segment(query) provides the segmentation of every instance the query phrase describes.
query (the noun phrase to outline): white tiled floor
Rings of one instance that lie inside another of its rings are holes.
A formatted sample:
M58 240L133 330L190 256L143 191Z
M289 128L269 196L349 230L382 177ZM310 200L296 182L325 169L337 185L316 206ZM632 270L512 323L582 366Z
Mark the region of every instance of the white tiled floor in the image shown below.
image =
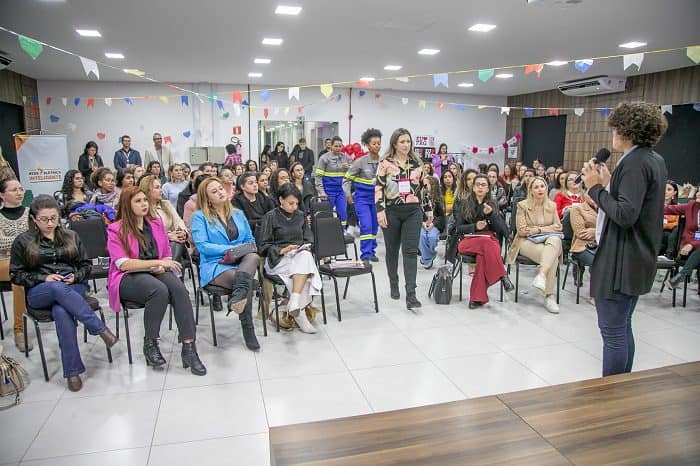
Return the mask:
M369 278L352 279L348 299L341 302L343 321L337 322L332 287L327 281L328 326L317 316L317 335L271 331L267 338L262 336L262 324L256 323L262 349L256 354L244 349L238 319L216 314L219 347L212 347L208 308L202 308L198 347L209 374L199 378L182 369L175 332L163 325L161 348L170 364L159 372L146 367L141 353L142 311L135 312L131 319L134 365L128 365L124 334L114 351L114 364L108 364L102 342L93 337L80 347L87 370L84 389L76 394L66 391L53 327L43 327L51 381L44 383L37 349L26 359L16 351L10 338L3 341L6 353L18 359L33 377L20 406L0 413L0 464L63 465L211 465L228 464L269 465L268 427L404 408L525 389L595 377L600 374L602 347L594 308L583 300L576 306L571 282L561 294L561 315L551 315L544 310L540 293L528 288L533 271L522 268L519 303L514 303L512 293L500 304L497 286L491 292L492 303L479 310L470 310L457 300L458 282L451 306L439 306L429 302L426 292L434 271L418 270L419 295L424 307L414 313L406 310L402 301L390 300L384 261L375 266L381 313L374 314ZM640 299L633 320L636 342L635 371L700 359L700 300L694 283L688 293L688 306L672 308L670 293L658 294L658 282L653 292ZM106 297L103 290L98 295L106 309ZM468 296L469 278L465 276L464 291ZM12 322L3 322L7 334Z

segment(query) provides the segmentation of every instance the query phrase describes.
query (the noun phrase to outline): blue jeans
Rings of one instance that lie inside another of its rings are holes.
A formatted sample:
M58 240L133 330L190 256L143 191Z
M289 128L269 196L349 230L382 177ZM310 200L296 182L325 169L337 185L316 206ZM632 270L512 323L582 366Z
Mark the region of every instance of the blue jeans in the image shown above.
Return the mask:
M64 377L66 378L78 375L86 371L81 359L77 338L77 321L82 322L91 335L98 335L106 330L106 326L96 315L84 298L85 293L89 288L88 284L81 283L69 285L62 282L44 282L29 289L27 293L28 302L31 307L41 309L51 308L57 334L61 355Z
M422 227L421 229L419 241L419 249L421 257L420 260L421 264L426 265L435 259L437 254L436 249L439 239L439 230L434 226L427 230Z
M598 317L598 324L603 341L603 376L631 372L634 357L635 347L631 321L632 315L638 300L638 296L632 296L619 293L614 293L612 298L595 297L595 304Z

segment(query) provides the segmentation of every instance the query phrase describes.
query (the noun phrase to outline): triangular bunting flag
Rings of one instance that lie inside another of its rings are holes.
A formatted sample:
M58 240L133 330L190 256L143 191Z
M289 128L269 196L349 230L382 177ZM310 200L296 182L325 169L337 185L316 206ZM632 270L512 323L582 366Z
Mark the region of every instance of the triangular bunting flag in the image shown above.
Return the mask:
M47 106L51 105L52 99L52 97L46 97L46 104Z
M403 105L406 105L409 101L409 99L404 97L400 99L402 100L401 101Z
M55 115L51 114L49 118L50 118L51 123L57 123L60 119L61 118Z
M284 110L284 115L287 116L290 110L290 107L285 107Z
M667 113L671 114L673 113L673 109L672 105L661 105L661 112L663 113Z
M686 52L687 57L691 60L696 64L700 63L700 46L694 46L690 47L687 47Z
M290 87L288 90L288 99L291 100L294 98L298 101L299 99L299 95L300 91L299 87Z
M397 77L396 80L404 83L408 83L409 82L409 78L407 77Z
M164 136L163 139L163 143L168 144L172 143L172 137L170 136Z
M575 114L580 117L581 116L582 116L584 112L584 108L575 108L574 111Z
M183 107L185 107L189 106L189 97L186 95L182 95L180 98L182 108Z
M510 107L501 107L500 112L501 114L506 113L504 114L509 115L510 111Z
M191 136L191 131L189 130L182 132L183 137L188 138Z
M437 108L440 109L444 109L444 103L440 102L437 103Z
M224 119L228 119L230 115L230 113L228 112L226 112L222 114L222 118Z
M217 99L216 102L216 104L219 110L222 111L223 111L224 105L223 106L223 101L219 99Z
M93 98L88 98L87 103L87 108L94 108L95 99Z
M168 96L159 96L159 100L165 104L169 104L169 100Z
M527 75L533 72L536 72L538 78L541 77L541 73L544 66L543 64L531 64L525 66L525 72L524 70L525 75Z
M268 118L269 112L268 108L264 108L263 110L263 114L266 119Z
M456 106L457 110L461 111L465 111L465 105L463 104L457 104Z
M493 147L489 147L488 149L488 153L490 154L494 154L495 152L495 151Z
M33 39L20 35L19 34L18 39L21 48L34 60L43 52L43 45L39 42Z
M595 60L591 59L584 59L582 60L577 60L574 62L574 66L576 70L582 73L584 73L591 67Z
M335 100L336 98L337 103L338 102L341 100L342 96L342 94L337 94Z
M487 105L478 105L477 107L479 110L484 109L488 107Z
M448 82L449 78L447 73L441 73L439 74L435 74L433 75L434 87L438 87L441 85L447 88L449 87Z
M234 103L242 103L242 96L240 92L238 91L234 91L232 94L232 99Z
M263 101L263 102L267 102L270 96L270 92L267 90L263 90L260 92L260 96Z
M69 100L65 97L61 97L61 100L62 104L64 107L67 106L67 101Z
M365 80L358 80L357 83L358 87L365 88L370 88L371 86L370 82Z
M84 57L80 57L81 62L85 73L88 78L92 72L99 81L100 78L99 71L97 63L93 60Z
M483 69L485 70L480 70L478 71L478 75L479 79L483 82L485 82L492 78L494 74L494 69Z
M131 105L133 105L133 100L131 98L127 97L126 96L123 100L126 104Z
M381 93L375 93L374 98L376 99L374 100L378 100L381 96Z
M333 92L333 88L332 84L324 84L320 86L320 90L324 97L328 98Z
M557 108L549 108L548 113L551 116L558 116L559 114L559 109Z
M233 105L236 116L240 116L241 114L241 105L238 103L234 103Z
M426 107L426 101L424 100L419 100L418 103L418 107L421 108L425 109Z
M39 100L38 96L33 96L32 99L32 103L33 105L37 105L39 104Z
M297 111L300 115L303 111L303 106L298 106Z
M364 90L359 90L359 96L362 97L366 94L366 91Z
M534 111L534 109L532 108L524 108L524 113L529 117L533 115Z
M632 65L636 65L638 70L640 69L644 58L644 53L638 53L636 54L628 54L623 56L623 70L625 70Z
M243 100L241 103L241 107L243 108L250 107L250 106L247 100Z
M104 99L105 105L108 105L106 106L111 107L112 103L112 99L110 98L106 98Z
M606 117L611 113L611 109L607 108L601 108L600 110L599 108L599 113L602 117Z
M74 98L73 102L75 107L78 107L80 103L81 100L80 97L75 97L77 98Z
M104 140L106 138L106 134L103 132L98 132L96 135L96 137L100 140Z

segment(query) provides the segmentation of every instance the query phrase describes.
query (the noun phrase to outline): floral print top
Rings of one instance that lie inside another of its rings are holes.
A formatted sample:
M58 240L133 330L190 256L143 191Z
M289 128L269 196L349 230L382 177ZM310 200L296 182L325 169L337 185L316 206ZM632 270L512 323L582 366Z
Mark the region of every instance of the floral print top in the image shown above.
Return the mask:
M415 157L410 157L406 164L400 164L392 156L387 156L379 162L376 176L375 201L377 212L381 212L390 207L403 204L415 204L420 205L425 213L430 213L432 209L429 201L428 189L425 185L426 181L422 168L422 163Z

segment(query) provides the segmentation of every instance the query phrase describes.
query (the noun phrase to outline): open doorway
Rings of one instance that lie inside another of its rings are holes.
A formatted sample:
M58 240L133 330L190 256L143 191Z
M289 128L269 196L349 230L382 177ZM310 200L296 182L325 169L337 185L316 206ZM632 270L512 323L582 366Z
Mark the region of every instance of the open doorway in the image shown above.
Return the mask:
M324 139L338 135L339 122L330 122L308 121L299 120L295 121L259 121L258 131L259 137L259 147L263 148L268 144L273 151L278 142L283 142L285 145L285 149L290 155L300 138L304 137L307 142L307 146L314 151L315 157L324 147Z

